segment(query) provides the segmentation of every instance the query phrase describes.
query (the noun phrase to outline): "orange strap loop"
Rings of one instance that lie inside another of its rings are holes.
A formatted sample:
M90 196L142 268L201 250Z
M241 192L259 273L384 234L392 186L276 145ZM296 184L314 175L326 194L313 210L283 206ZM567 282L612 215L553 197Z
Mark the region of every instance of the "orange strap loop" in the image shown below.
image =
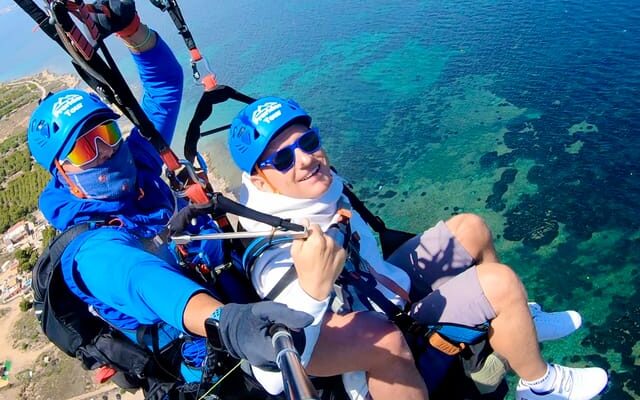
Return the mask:
M459 345L454 344L447 340L437 332L435 332L430 335L429 340L430 345L448 355L453 356L458 354L463 351L466 347L464 343L460 343Z
M171 171L175 171L179 169L180 165L179 160L176 154L169 148L168 148L159 153L160 157L165 164Z

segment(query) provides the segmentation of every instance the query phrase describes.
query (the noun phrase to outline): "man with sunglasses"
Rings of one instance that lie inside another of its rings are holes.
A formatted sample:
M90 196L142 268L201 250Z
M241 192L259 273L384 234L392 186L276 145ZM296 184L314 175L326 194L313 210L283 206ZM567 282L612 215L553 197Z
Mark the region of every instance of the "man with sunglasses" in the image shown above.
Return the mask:
M72 89L53 94L43 99L31 117L28 128L28 145L35 160L53 176L40 197L40 208L51 225L61 231L82 223L92 222L93 228L79 235L66 247L61 259L63 278L69 289L89 306L95 314L136 343L141 341L161 351L180 338L190 337L177 353L182 383L200 380L205 353L206 321L210 316L218 328L215 339L232 355L258 365L266 365L274 362L274 352L267 329L276 322L294 329L301 328L312 321L311 316L271 302L252 304L221 304L211 291L187 277L168 247L154 245L150 239L163 230L176 208L175 196L161 178L162 162L157 152L136 128L124 139L116 121L119 117L93 93ZM94 4L93 17L104 36L115 32L131 51L144 90L141 106L166 142L171 143L181 100L183 81L182 71L170 49L156 33L140 21L132 0L101 0ZM219 264L222 253L219 242L209 242L197 251L206 252L213 266ZM157 326L155 343L149 343L146 336L138 337L139 328L146 325ZM172 358L168 364L177 365Z
M517 399L592 399L607 385L607 373L599 368L572 368L546 363L541 357L538 341L556 339L572 332L580 325L580 316L576 312L545 313L536 305L528 305L526 292L519 278L509 267L499 263L488 228L481 218L470 214L459 215L443 222L402 244L387 260L383 259L371 230L357 212L351 210L350 224L359 244L359 257L368 263L378 290L392 302L401 307L411 302L411 315L422 324L452 323L475 327L490 323L488 339L495 352L501 356L521 379L517 389ZM331 171L327 155L321 145L318 129L311 126L311 118L295 101L274 97L266 97L246 106L231 123L229 143L232 158L243 173L239 199L243 204L263 212L296 221L307 220L326 231L344 216L346 198L343 194L343 180ZM386 345L383 326L367 320L362 313L334 313L327 310L330 296L336 296L333 284L322 277L315 279L307 273L317 269L316 262L327 257L325 248L293 260L301 246L311 247L300 240L273 245L256 257L251 267L252 282L261 296L271 298L313 315L316 322L306 329L307 344L302 356L311 375L336 374L359 370L367 371L370 394L375 397L386 398L379 382L372 381L372 367L375 374L377 350ZM255 369L256 376L271 393L281 389L278 375ZM260 223L240 217L241 226L248 231L266 229ZM293 267L298 279L281 281ZM416 386L414 375L409 373L403 382ZM352 310L363 309L355 294ZM352 372L345 378L355 386ZM396 366L386 365L389 375Z

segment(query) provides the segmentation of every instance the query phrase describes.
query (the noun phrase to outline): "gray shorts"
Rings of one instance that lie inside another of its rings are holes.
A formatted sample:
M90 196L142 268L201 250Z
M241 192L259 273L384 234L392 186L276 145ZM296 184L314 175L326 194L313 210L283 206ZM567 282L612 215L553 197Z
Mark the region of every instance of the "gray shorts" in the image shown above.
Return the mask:
M412 284L410 296L413 302L424 299L419 313L426 323L448 322L472 326L480 325L495 318L495 312L481 289L474 260L453 235L444 222L440 221L432 228L404 243L386 260L402 268L409 274Z

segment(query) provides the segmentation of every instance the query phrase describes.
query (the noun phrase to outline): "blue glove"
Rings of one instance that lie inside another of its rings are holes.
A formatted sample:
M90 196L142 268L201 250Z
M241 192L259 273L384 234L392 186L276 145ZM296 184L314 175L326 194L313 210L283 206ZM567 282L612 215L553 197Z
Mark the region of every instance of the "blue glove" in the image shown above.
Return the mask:
M93 5L94 11L92 17L102 35L107 36L113 33L121 31L128 27L136 18L136 13L135 2L132 0L97 0Z
M226 351L235 358L246 359L254 366L263 367L275 367L275 353L269 332L270 327L275 323L282 324L293 330L292 334L299 352L304 346L304 332L295 332L313 323L313 317L306 313L290 309L286 305L269 301L264 301L259 303L245 304L237 304L231 303L223 306L220 319L220 336Z

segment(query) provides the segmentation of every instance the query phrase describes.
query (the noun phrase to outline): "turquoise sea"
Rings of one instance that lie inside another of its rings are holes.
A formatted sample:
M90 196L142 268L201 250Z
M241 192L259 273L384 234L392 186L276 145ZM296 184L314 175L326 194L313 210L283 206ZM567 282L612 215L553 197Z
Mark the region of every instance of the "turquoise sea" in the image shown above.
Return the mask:
M463 1L350 2L338 1L182 1L183 12L220 81L255 95L277 94L296 98L314 117L334 163L372 209L394 227L417 231L460 212L480 213L490 223L501 258L522 276L530 297L550 309L577 309L585 319L584 327L568 338L542 346L548 360L571 365L596 365L608 369L612 383L602 399L640 399L640 149L640 1L587 2L550 0L525 2ZM46 68L67 72L68 64L58 49L44 39L8 0L0 0L0 80L12 78ZM153 24L177 51L189 75L186 51L167 16L139 1L142 16ZM237 179L225 151L225 134L202 140L202 149L213 154L213 165L232 180ZM188 85L180 128L183 132L201 89ZM240 105L220 107L208 128L227 123ZM121 46L113 42L124 71L130 75L133 70Z

